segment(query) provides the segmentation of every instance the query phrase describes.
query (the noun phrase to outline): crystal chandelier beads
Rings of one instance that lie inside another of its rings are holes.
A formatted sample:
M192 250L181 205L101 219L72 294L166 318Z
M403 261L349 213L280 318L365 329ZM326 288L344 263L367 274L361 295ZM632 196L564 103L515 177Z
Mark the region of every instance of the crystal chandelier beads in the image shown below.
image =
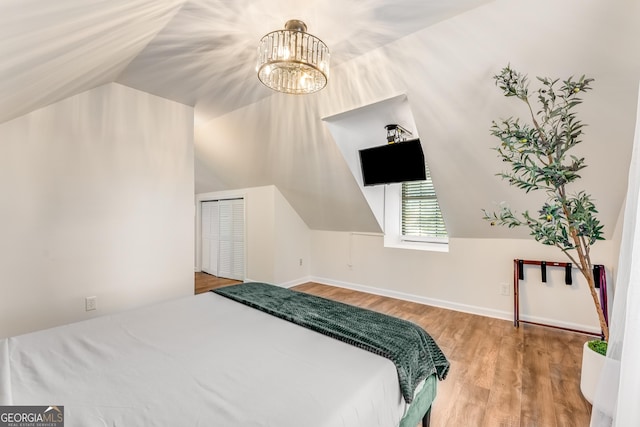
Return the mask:
M272 89L280 92L292 94L307 94L319 91L326 86L329 74L330 53L326 45L318 38L306 32L307 28L305 23L299 20L288 20L283 30L278 30L267 34L260 41L258 49L257 73L261 82Z

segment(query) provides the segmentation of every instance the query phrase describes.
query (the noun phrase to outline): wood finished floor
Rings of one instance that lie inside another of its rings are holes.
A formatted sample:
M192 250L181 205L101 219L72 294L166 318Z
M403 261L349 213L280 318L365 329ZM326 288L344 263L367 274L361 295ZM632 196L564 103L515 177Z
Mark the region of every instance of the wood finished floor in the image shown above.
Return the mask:
M292 289L363 307L412 321L422 326L437 342L452 363L448 377L438 384L438 394L433 407L431 427L585 427L589 425L591 407L581 394L579 384L582 344L590 338L584 335L537 326L523 324L516 330L511 322L448 310L400 300L314 283L306 283ZM196 289L224 286L231 283L200 276L196 275Z
M241 281L231 279L221 278L205 273L199 272L195 272L195 294L206 292L220 287L227 286L234 284L241 283Z

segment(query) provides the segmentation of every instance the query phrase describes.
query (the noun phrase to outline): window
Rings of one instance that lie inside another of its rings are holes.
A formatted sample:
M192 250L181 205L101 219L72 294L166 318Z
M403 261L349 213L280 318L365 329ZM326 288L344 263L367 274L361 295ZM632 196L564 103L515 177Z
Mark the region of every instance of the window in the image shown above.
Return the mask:
M401 197L401 240L410 241L447 242L447 232L436 196L435 190L433 185L428 167L426 167L426 181L418 181L406 182L402 184Z

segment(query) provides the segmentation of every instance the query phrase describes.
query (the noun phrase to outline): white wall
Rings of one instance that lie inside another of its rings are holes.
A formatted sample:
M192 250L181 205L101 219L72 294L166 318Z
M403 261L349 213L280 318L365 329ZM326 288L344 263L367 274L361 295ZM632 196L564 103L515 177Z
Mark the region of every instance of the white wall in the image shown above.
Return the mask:
M193 293L193 108L115 84L109 84L80 94L0 125L0 261L0 337L18 334ZM98 310L85 313L85 296L96 296Z
M311 240L311 234L308 227L277 188L274 187L275 229L275 247L274 282L290 286L308 281L309 269L311 262L310 250Z
M312 278L316 281L347 287L493 317L513 319L513 258L568 262L558 249L546 247L532 240L506 239L450 239L450 253L427 252L403 249L384 248L381 236L339 232L311 231ZM573 286L565 286L563 269L548 269L548 283L541 284L539 268L526 269L525 280L521 282L521 318L555 324L560 326L598 331L597 316L586 283L577 269L573 270ZM591 252L594 263L604 264L610 274L615 263L612 257L613 242L608 241L598 242ZM500 295L500 288L503 283L509 284L509 296Z
M513 258L566 262L570 261L557 249L544 246L530 239L450 239L448 253L389 248L383 247L383 236L373 233L357 233L310 230L275 186L267 186L229 191L197 194L196 199L199 208L200 201L244 196L246 204L246 239L247 245L246 280L261 281L287 286L312 281L340 286L508 320L513 320ZM598 320L586 283L577 269L573 269L573 286L564 285L564 269L548 267L547 284L541 283L539 267L526 266L525 280L520 282L521 319L541 322L576 329L598 332ZM597 243L592 250L593 263L604 264L607 269L610 289L614 275L616 241L603 241ZM509 295L501 295L502 284L508 285ZM200 250L198 246L195 269L199 269ZM298 264L302 257L303 265Z
M200 214L202 201L243 197L245 201L245 240L246 246L245 281L259 281L288 286L305 281L309 274L310 232L306 225L275 186L266 186L226 191L196 194L196 245L195 268L197 272L201 270ZM299 259L303 259L303 266L299 265Z

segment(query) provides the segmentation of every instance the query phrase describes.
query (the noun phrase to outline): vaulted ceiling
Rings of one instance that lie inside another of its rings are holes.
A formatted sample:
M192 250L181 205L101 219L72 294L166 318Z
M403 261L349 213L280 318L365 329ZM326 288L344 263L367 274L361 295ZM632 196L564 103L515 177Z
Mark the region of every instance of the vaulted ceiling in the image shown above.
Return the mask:
M513 115L524 116L527 112L515 100L502 98L491 77L507 64L533 76L565 77L584 74L595 79L594 90L586 95L579 116L589 125L579 150L588 162L581 185L594 195L608 236L612 233L622 206L635 123L640 65L637 43L640 38L640 2L633 0L606 2L599 0L402 0L320 1L270 0L2 0L0 8L0 123L102 84L115 82L195 107L196 192L206 192L275 184L311 229L355 231L381 231L324 119L404 94L422 142L450 234L455 237L516 237L524 233L492 229L481 220L481 210L505 201L518 210L535 209L536 204L493 176L503 168L490 148L496 144L489 134L490 121ZM303 19L311 33L324 40L332 51L331 81L322 92L306 96L282 95L264 87L255 76L256 45L262 35L282 27L287 19ZM363 124L362 133L376 145L384 142L385 131Z

